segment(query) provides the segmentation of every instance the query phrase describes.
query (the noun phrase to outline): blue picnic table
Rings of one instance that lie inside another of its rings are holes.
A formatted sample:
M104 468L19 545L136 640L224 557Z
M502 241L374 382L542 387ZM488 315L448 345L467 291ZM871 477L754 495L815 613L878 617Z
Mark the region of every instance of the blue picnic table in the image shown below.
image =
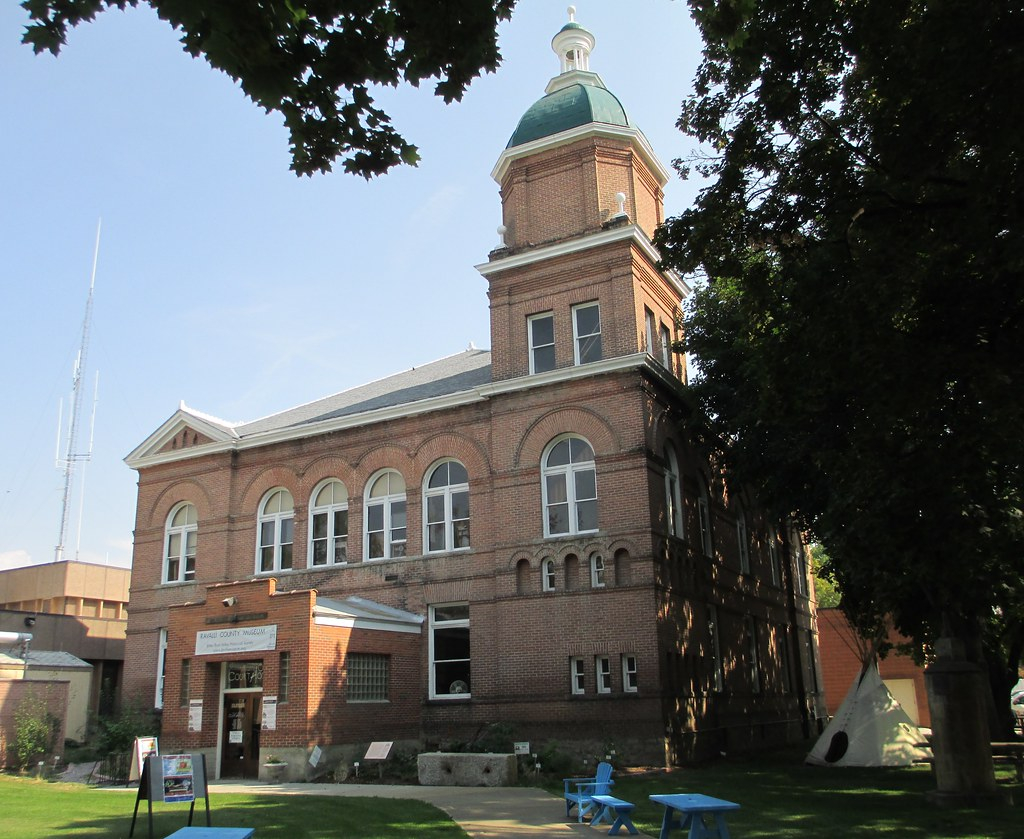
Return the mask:
M699 794L660 794L649 796L650 800L663 805L665 810L659 839L668 839L674 827L687 834L688 839L702 839L713 837L720 839L731 839L725 817L726 812L741 809L739 804Z
M255 834L255 828L187 826L180 829L169 835L165 839L251 839Z

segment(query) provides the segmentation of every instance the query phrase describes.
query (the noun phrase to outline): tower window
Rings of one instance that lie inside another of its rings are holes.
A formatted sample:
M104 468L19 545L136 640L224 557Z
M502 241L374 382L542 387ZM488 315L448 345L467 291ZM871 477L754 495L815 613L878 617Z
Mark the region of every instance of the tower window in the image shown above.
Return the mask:
M594 362L602 359L601 325L599 304L595 302L573 306L574 346L574 360L577 365Z
M529 358L529 369L531 374L544 372L555 368L554 328L553 321L553 314L549 312L532 316L528 320Z

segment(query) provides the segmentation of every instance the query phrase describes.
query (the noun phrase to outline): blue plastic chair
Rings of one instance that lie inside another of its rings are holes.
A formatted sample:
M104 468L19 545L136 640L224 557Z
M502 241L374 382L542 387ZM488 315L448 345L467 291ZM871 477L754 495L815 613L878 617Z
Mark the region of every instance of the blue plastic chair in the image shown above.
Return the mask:
M605 795L609 793L609 788L615 783L611 779L613 768L611 764L602 761L597 767L595 776L587 778L564 778L564 796L566 804L566 817L571 819L571 811L572 807L577 807L577 819L579 823L583 823L585 815L594 815L600 807L593 800L593 795Z

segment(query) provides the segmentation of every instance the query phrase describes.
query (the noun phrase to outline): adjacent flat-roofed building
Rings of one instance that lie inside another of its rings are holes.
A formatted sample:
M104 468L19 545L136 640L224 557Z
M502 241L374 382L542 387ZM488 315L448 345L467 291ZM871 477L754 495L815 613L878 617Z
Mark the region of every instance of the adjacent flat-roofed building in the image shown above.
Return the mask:
M552 41L562 69L520 121L493 172L502 196L503 242L478 269L489 283L492 349L465 352L250 423L230 424L182 406L126 459L140 474L128 640L128 690L164 709L161 747L206 752L216 776L254 774L267 753L289 758L292 773L302 773L309 750L318 745L328 762L359 757L370 741L389 740L429 747L471 739L489 723L503 723L537 752L550 740L578 754L603 755L612 741L620 761L668 762L806 736L819 707L812 586L799 537L767 518L743 488L727 485L682 428L689 412L682 361L673 351L686 284L660 268L651 235L663 218L663 190L670 174L588 62L594 36L572 21Z

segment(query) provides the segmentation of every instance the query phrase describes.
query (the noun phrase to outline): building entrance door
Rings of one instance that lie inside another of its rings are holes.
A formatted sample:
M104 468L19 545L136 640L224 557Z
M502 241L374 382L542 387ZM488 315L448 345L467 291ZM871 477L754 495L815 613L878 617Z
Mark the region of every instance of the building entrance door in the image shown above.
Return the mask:
M224 693L223 717L224 721L221 760L221 777L246 778L255 779L258 775L259 745L262 716L261 711L262 693Z

